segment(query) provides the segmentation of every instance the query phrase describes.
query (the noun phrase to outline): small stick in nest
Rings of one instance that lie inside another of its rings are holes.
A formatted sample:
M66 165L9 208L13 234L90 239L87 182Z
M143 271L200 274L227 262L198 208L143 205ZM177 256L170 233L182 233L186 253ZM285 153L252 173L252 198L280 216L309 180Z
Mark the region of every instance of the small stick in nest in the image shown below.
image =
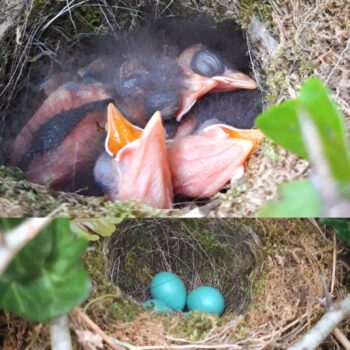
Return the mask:
M108 346L114 350L123 350L123 348L113 342L109 336L85 313L79 308L76 308L73 312L83 323L101 337Z
M290 350L309 350L316 349L333 331L337 338L344 346L348 350L350 349L350 343L343 333L337 327L340 322L350 315L350 294L344 299L338 303L334 304L329 293L327 283L322 275L321 278L325 296L325 301L320 301L326 308L326 312L320 320L316 324L302 339L292 346L287 349Z

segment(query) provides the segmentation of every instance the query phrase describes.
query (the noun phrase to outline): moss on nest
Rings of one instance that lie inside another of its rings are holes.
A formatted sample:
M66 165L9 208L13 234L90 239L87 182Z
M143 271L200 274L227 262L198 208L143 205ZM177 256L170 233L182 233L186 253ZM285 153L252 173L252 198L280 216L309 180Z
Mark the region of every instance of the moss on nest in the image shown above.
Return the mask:
M76 194L60 192L52 192L43 186L34 184L25 180L22 172L17 169L0 166L0 211L3 216L42 216L51 215L59 217L76 217L83 218L101 216L112 216L118 218L151 217L162 216L161 212L140 203L134 202L120 202L112 203L101 197L89 197Z
M93 282L92 292L91 293L89 299L82 307L91 317L106 320L112 319L127 322L133 321L137 315L147 310L144 307L125 298L119 288L111 283L108 278L108 271L109 265L107 259L101 251L102 250L102 246L101 242L95 242L85 254L84 253L83 259L86 269L90 276Z

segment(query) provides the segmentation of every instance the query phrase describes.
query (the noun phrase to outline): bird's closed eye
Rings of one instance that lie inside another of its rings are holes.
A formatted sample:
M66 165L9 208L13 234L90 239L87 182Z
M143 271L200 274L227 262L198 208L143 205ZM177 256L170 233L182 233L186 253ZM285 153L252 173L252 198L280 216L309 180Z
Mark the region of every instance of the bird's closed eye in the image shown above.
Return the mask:
M196 73L208 77L212 77L218 75L224 74L225 67L221 57L210 49L205 49L196 53L192 59L191 64L191 69Z

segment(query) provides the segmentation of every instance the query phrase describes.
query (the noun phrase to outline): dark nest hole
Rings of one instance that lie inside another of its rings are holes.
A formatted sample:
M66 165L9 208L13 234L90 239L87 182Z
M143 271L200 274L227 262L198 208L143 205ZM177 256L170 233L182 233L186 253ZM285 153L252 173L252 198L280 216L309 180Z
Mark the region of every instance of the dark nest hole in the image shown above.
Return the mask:
M60 13L61 8L56 3L51 10L49 5L37 4L29 13L25 27L28 43L17 51L12 58L3 56L4 65L1 71L0 82L4 88L0 96L0 165L9 166L8 160L14 138L38 108L45 97L39 86L51 74L63 71L73 71L89 63L94 55L90 53L91 43L96 36L107 35L115 35L121 27L128 29L160 17L207 15L212 17L219 22L228 18L237 18L237 8L219 4L158 1L156 6L153 2L135 1L127 6L123 2L111 1L103 5L89 3L78 6L72 10L68 9L49 25L50 19L46 13ZM68 188L68 192L75 192L79 195L87 195L102 196L102 192L88 178L87 182L82 173L76 173L81 185L79 189ZM174 208L181 208L196 205L200 206L209 203L211 199L190 199L186 197L178 197ZM10 53L13 48L14 31L9 34L1 47L5 51ZM49 191L54 197L59 194L55 191ZM92 186L92 190L85 189ZM229 188L225 187L224 192ZM259 62L255 63L260 66Z
M121 289L127 296L138 302L143 302L150 298L150 283L153 276L157 273L163 271L174 272L183 279L188 293L195 288L204 285L208 285L219 289L225 298L225 314L234 313L243 313L250 303L252 285L259 272L259 259L261 251L261 246L259 238L251 228L243 224L226 220L165 219L163 220L127 220L118 226L118 231L106 242L106 254L110 264L109 275L111 281Z

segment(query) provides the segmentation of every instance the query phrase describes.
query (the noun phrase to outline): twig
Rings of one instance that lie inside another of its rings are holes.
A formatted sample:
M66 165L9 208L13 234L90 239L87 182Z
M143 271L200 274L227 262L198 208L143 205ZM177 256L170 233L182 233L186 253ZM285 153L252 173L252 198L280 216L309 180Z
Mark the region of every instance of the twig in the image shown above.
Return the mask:
M72 344L69 326L69 320L67 314L65 314L55 319L50 322L50 332L51 346L52 350L72 350Z
M128 349L132 350L136 349L137 350L170 350L175 349L173 350L202 349L223 349L238 350L242 350L242 347L238 345L232 344L197 344L199 345L193 344L187 344L185 345L157 345L151 346L153 345L135 347L133 346Z
M115 294L105 294L91 300L86 304L83 310L85 312L94 304L97 302L110 298L115 298L118 296Z
M316 349L334 330L341 321L350 315L350 293L347 297L340 302L332 305L331 309L325 313L322 317L310 331L299 341L295 345L291 346L288 350L309 350Z
M107 344L114 350L123 350L123 348L113 342L113 341L96 323L85 313L79 308L77 308L72 311L88 326L88 327L99 335L104 341Z
M15 19L17 18L25 4L25 0L16 1L12 0L8 0L2 7L4 6L10 8L5 12L7 12L7 16L0 24L0 40L3 40L2 39L8 30L15 25Z
M323 238L323 239L327 240L327 238L325 234L321 228L320 227L315 218L308 218L308 219L315 227L319 232Z
M333 302L331 298L331 296L329 292L328 285L325 277L321 272L320 277L322 286L325 297L325 301L324 305L327 310L331 310L332 306L333 306Z
M177 350L196 349L221 349L242 350L241 346L233 344L196 344L174 345L163 345L137 346L124 342L109 336L86 314L80 309L76 308L73 312L93 331L97 333L112 349L117 350L122 350L126 348L130 350L150 350L173 349Z
M79 6L85 3L87 1L85 0L84 0L80 2L73 5L72 5L74 2L74 0L73 0L69 2L68 1L66 6L52 18L41 28L41 32L44 32L51 24L68 11L69 12L74 8Z
M0 233L0 276L1 276L11 261L16 255L25 245L29 241L33 239L46 225L52 221L53 217L47 217L45 218L34 218L28 219L13 229L9 232L5 233Z
M330 294L333 295L335 285L336 273L337 255L337 247L336 232L334 232L333 235L333 256L332 269L332 273L330 290Z
M329 83L328 82L333 74L335 72L339 65L342 60L345 53L350 47L350 37L347 42L346 46L342 52L340 54L336 63L329 74L328 75L325 81L325 83Z
M335 328L333 333L342 345L344 346L345 350L350 350L350 342L344 334L339 328Z

